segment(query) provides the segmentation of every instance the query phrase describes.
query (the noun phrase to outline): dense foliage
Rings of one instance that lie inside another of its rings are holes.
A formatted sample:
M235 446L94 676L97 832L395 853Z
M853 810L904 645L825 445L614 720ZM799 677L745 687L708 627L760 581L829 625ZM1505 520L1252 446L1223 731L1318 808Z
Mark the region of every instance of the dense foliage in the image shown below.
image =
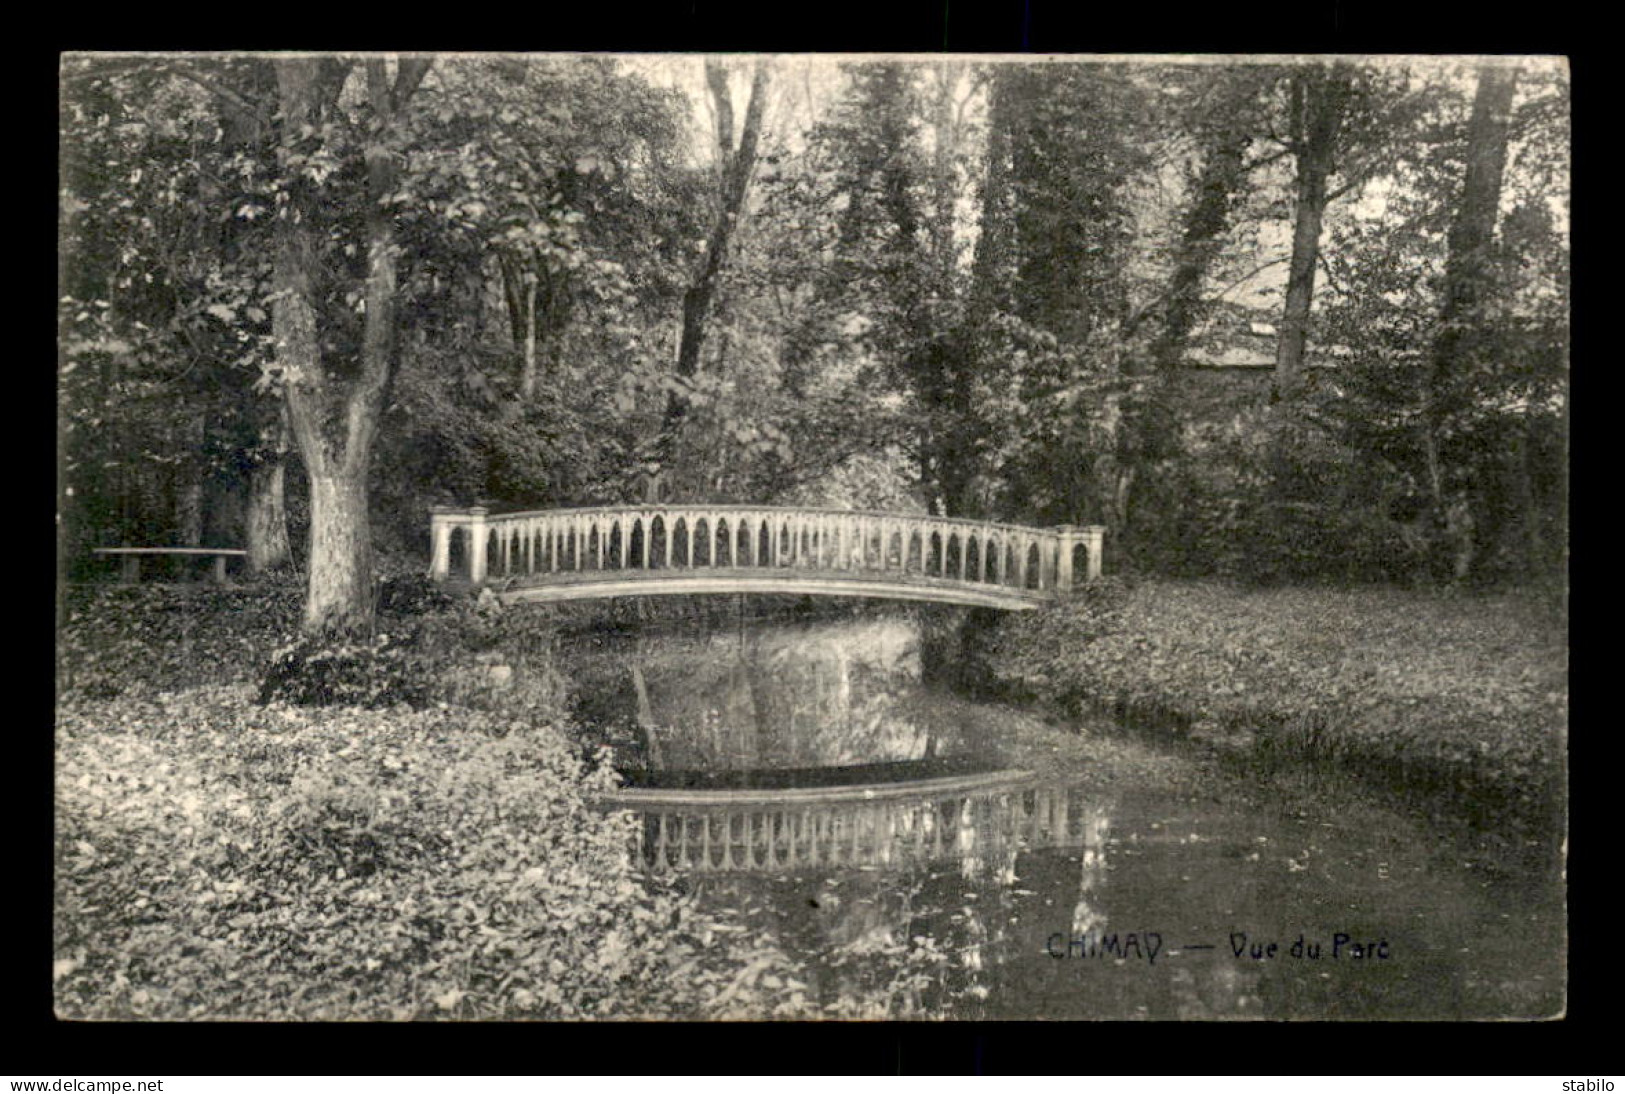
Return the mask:
M320 349L337 381L356 376L371 342L394 344L367 493L380 551L422 557L428 504L563 505L670 496L765 503L798 500L1106 526L1115 564L1151 572L1294 580L1501 584L1561 574L1567 558L1568 86L1561 64L1480 65L1456 59L1216 66L875 61L807 66L603 58L436 58L431 66L341 57L321 71L320 124L279 128L276 67L259 57L70 58L64 63L60 413L64 576L87 576L89 545L175 541L260 546L274 531L303 542L312 498L279 408L290 373L272 338L289 201L305 215ZM377 123L365 91L390 74L423 80L390 117L388 189L374 193L365 154ZM368 333L368 240L387 228L393 258L392 339Z
M65 1017L336 1019L667 1017L708 1016L741 967L761 958L748 945L713 946L715 927L670 889L650 889L632 870L627 819L592 808L588 796L612 784L608 771L589 772L558 731L457 709L366 714L348 707L316 713L251 704L241 688L204 688L166 694L155 701L73 704L64 711L59 728L57 1012Z
M1567 736L1566 631L1548 605L1529 597L1469 598L1364 589L1303 588L1246 592L1212 583L1151 581L1141 584L1101 583L1088 599L1004 620L980 656L996 684L1018 694L1061 705L1094 706L1257 753L1325 760L1383 780L1406 782L1466 809L1487 826L1550 823L1561 792Z
M921 1017L920 990L947 975L943 955L909 942L827 955L846 971L838 980L794 962L766 927L701 913L686 887L646 877L634 862L632 819L593 804L619 777L565 721L569 686L549 657L556 621L544 611L502 613L491 599L449 598L410 578L386 584L379 620L399 637L345 645L295 638L300 596L288 578L246 586L151 585L77 591L58 648L54 974L57 1014L70 1019L272 1020Z

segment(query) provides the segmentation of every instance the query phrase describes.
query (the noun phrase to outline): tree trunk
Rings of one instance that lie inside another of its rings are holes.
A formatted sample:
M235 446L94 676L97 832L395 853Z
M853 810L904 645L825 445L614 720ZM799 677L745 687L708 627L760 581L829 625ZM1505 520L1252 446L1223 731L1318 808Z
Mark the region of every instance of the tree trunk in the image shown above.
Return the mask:
M1201 301L1201 288L1228 228L1230 210L1239 193L1245 172L1244 157L1253 135L1238 125L1218 134L1208 145L1185 219L1161 318L1149 354L1154 367L1165 372L1179 367L1192 329L1198 317Z
M183 423L179 432L180 462L176 468L175 503L176 540L178 545L188 547L202 546L204 525L204 416L195 412ZM170 560L176 577L183 580L192 568L192 560L185 557L175 557Z
M195 458L188 458L180 466L180 481L177 486L176 501L176 520L178 545L190 547L201 546L203 525L203 480L201 468Z
M1013 245L1009 217L1011 132L1019 120L1008 85L1009 72L1002 66L993 73L989 83L986 162L978 203L978 234L973 250L970 277L957 332L941 343L940 352L922 382L921 395L930 412L930 431L921 451L929 455L922 463L922 473L931 474L938 488L943 516L980 517L983 511L975 489L978 469L976 408L973 404L973 380L982 366L983 336L996 315L1010 306L1008 266Z
M320 266L316 228L318 199L289 163L323 104L336 101L347 69L333 67L331 60L294 57L276 60L282 117L279 156L290 199L278 218L273 331L282 357L288 421L309 477L311 513L305 631L367 633L373 622L371 539L366 490L372 445L396 365L397 257L391 216L383 204L395 191L398 157L392 144L395 116L428 71L427 60L401 60L393 83L381 56L364 61L373 125L363 152L366 172L365 241L368 261L364 287L365 314L358 375L346 386L324 373L314 288Z
M307 608L304 622L307 631L355 632L372 621L372 554L365 474L346 469L332 475L310 475L310 541Z
M246 527L247 570L252 575L262 575L286 566L291 558L291 549L287 531L285 504L285 463L279 458L265 460L251 469Z
M1329 178L1334 169L1339 130L1350 89L1350 75L1339 65L1329 71L1295 75L1290 89L1292 141L1296 164L1293 241L1276 360L1272 397L1276 400L1290 400L1301 388L1309 322Z
M1249 81L1221 87L1214 127L1202 132L1202 161L1192 185L1192 195L1183 220L1173 268L1143 365L1131 356L1130 369L1146 378L1125 422L1126 441L1115 506L1118 544L1138 542L1138 524L1154 527L1165 515L1147 511L1141 521L1142 506L1133 504L1136 484L1155 480L1151 468L1177 453L1179 422L1171 401L1192 331L1202 312L1202 289L1228 229L1232 207L1241 193L1247 170L1244 157L1253 139L1253 115L1243 107L1247 97L1256 93L1256 83Z
M245 526L246 570L252 575L261 575L286 566L291 560L291 548L287 528L285 501L286 455L289 443L287 413L283 400L278 397L274 422L262 432L261 442L248 475L248 500Z
M1008 304L1008 267L1012 242L1006 208L1010 189L1011 131L1018 122L1007 83L1010 77L1006 65L994 72L989 89L986 166L980 197L979 232L974 248L968 311L972 331L981 327Z
M260 575L285 567L291 560L291 548L288 534L285 501L287 430L285 412L281 412L269 448L250 469L248 509L246 523L247 571L253 575Z
M523 358L520 387L520 396L528 404L534 395L537 370L537 277L527 275L525 279L524 302L525 330L524 335Z
M1533 451L1535 446L1533 434L1534 416L1526 409L1522 416L1515 437L1512 473L1518 496L1518 506L1522 527L1522 544L1524 557L1523 578L1542 577L1547 566L1546 552L1542 528L1542 514L1534 484Z
M1448 570L1459 580L1459 561L1466 553L1471 529L1455 516L1464 508L1455 497L1441 442L1450 421L1467 395L1461 381L1472 366L1473 340L1482 326L1482 308L1488 287L1507 149L1509 116L1519 70L1495 65L1481 68L1468 129L1468 143L1462 192L1449 233L1439 332L1430 353L1423 392L1422 443L1430 497L1433 530L1438 538L1435 561L1451 563Z
M933 158L933 206L931 231L936 275L936 292L940 300L947 300L952 292L957 264L955 221L957 194L955 183L955 162L958 151L959 129L953 97L953 90L964 67L963 62L943 61L937 65L938 85L933 112L934 151Z
M725 258L741 213L756 158L768 78L766 65L758 62L753 75L749 100L737 151L731 147L732 109L726 83L725 71L718 62L708 61L706 70L718 114L719 162L721 166L721 189L718 218L709 239L706 252L683 301L682 327L675 370L677 376L687 380L697 374L709 313ZM688 410L687 400L674 390L668 397L655 461L664 469L675 450L676 435Z

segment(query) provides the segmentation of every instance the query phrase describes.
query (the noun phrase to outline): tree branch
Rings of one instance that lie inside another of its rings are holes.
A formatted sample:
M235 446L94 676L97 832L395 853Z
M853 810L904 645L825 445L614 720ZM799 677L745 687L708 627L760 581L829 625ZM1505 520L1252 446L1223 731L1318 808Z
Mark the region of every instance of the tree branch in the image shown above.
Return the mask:
M1325 200L1328 205L1351 191L1363 185L1370 180L1370 175L1362 173L1351 178L1343 185L1327 193Z
M1258 168L1279 160L1291 154L1294 150L1289 146L1284 145L1275 152L1242 164L1241 169L1242 173L1249 173Z
M396 81L391 95L394 109L399 110L410 100L434 64L433 57L405 57L398 62Z
M112 77L145 71L155 74L167 72L193 83L240 110L268 124L272 116L233 89L184 66L169 58L132 58L112 61L100 61L80 71L63 73L61 78L65 81Z
M1334 290L1340 294L1344 292L1343 286L1338 281L1324 253L1324 251L1317 254L1317 263L1325 275L1327 282Z
M258 106L235 91L186 68L176 66L169 70L175 74L203 88L245 113L263 123L270 124L271 116L262 110Z
M1222 298L1235 288L1267 269L1289 261L1291 256L1286 255L1259 265L1241 277L1231 282L1213 296L1213 300L1217 301Z

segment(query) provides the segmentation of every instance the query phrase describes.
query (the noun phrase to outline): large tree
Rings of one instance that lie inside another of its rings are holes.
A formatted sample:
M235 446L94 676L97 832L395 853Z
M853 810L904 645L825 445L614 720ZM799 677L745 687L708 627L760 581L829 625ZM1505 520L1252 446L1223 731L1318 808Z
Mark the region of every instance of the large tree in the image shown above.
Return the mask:
M1002 431L1018 438L1003 459L1004 506L1014 514L1054 522L1098 522L1121 528L1127 469L1120 457L1124 400L1130 388L1120 333L1130 314L1129 263L1134 225L1128 190L1149 164L1147 91L1115 66L1010 64L1000 68L994 93L988 185L1004 193L1003 210L985 204L981 230L999 241L977 272L982 283L1001 276L1008 282L993 328L1000 336L983 351L989 360L1010 362L1013 418Z
M1286 143L1295 163L1292 203L1292 244L1275 360L1274 397L1291 400L1301 387L1314 285L1320 261L1320 245L1325 211L1330 200L1329 181L1336 168L1340 137L1353 88L1353 70L1345 64L1300 69L1289 78Z
M372 549L367 487L374 439L397 362L397 252L394 221L402 137L402 113L431 66L427 58L404 58L392 65L380 56L362 59L362 101L354 106L360 121L359 240L345 243L364 263L358 302L363 315L359 343L335 361L328 274L323 265L335 227L323 207L323 185L346 166L333 135L340 127L341 104L357 62L330 57L286 57L275 60L280 111L279 158L282 185L277 213L273 326L289 421L309 478L311 512L305 628L313 632L353 632L369 629L373 618Z
M1484 351L1488 325L1485 312L1494 275L1495 235L1507 155L1509 118L1519 70L1514 66L1491 64L1480 69L1467 135L1464 176L1448 235L1438 332L1427 356L1421 428L1432 520L1439 533L1436 542L1447 557L1449 572L1456 581L1466 577L1471 564L1472 548L1467 502L1450 496L1459 487L1447 481L1447 472L1440 455L1441 439L1460 410L1452 396L1468 387L1459 378Z
M755 62L745 111L736 144L734 133L734 110L728 67L720 58L706 58L704 71L715 124L717 182L714 221L682 301L682 323L674 369L676 382L671 386L652 461L660 477L670 471L682 424L689 410L688 390L701 367L701 356L721 277L746 204L752 174L756 165L769 83L769 68L764 60Z

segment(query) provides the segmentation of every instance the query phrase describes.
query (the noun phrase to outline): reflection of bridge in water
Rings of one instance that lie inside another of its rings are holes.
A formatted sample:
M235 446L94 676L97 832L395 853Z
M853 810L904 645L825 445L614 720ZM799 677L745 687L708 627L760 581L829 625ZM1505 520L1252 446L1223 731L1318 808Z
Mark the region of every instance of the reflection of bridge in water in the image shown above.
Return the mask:
M454 554L458 559L456 580L491 586L508 601L554 601L614 596L710 593L805 594L919 600L1018 610L1034 607L1071 591L1075 572L1098 577L1104 528L1063 526L1050 529L932 516L782 507L645 505L491 514L484 508L432 510L432 575L438 580L452 580Z
M604 804L640 813L639 854L654 872L779 872L833 868L899 869L940 860L955 860L963 864L997 861L1018 850L1043 847L1095 847L1105 836L1100 810L1067 786L1043 783L1029 771L1007 771L899 783L775 790L728 790L626 789L605 797Z

